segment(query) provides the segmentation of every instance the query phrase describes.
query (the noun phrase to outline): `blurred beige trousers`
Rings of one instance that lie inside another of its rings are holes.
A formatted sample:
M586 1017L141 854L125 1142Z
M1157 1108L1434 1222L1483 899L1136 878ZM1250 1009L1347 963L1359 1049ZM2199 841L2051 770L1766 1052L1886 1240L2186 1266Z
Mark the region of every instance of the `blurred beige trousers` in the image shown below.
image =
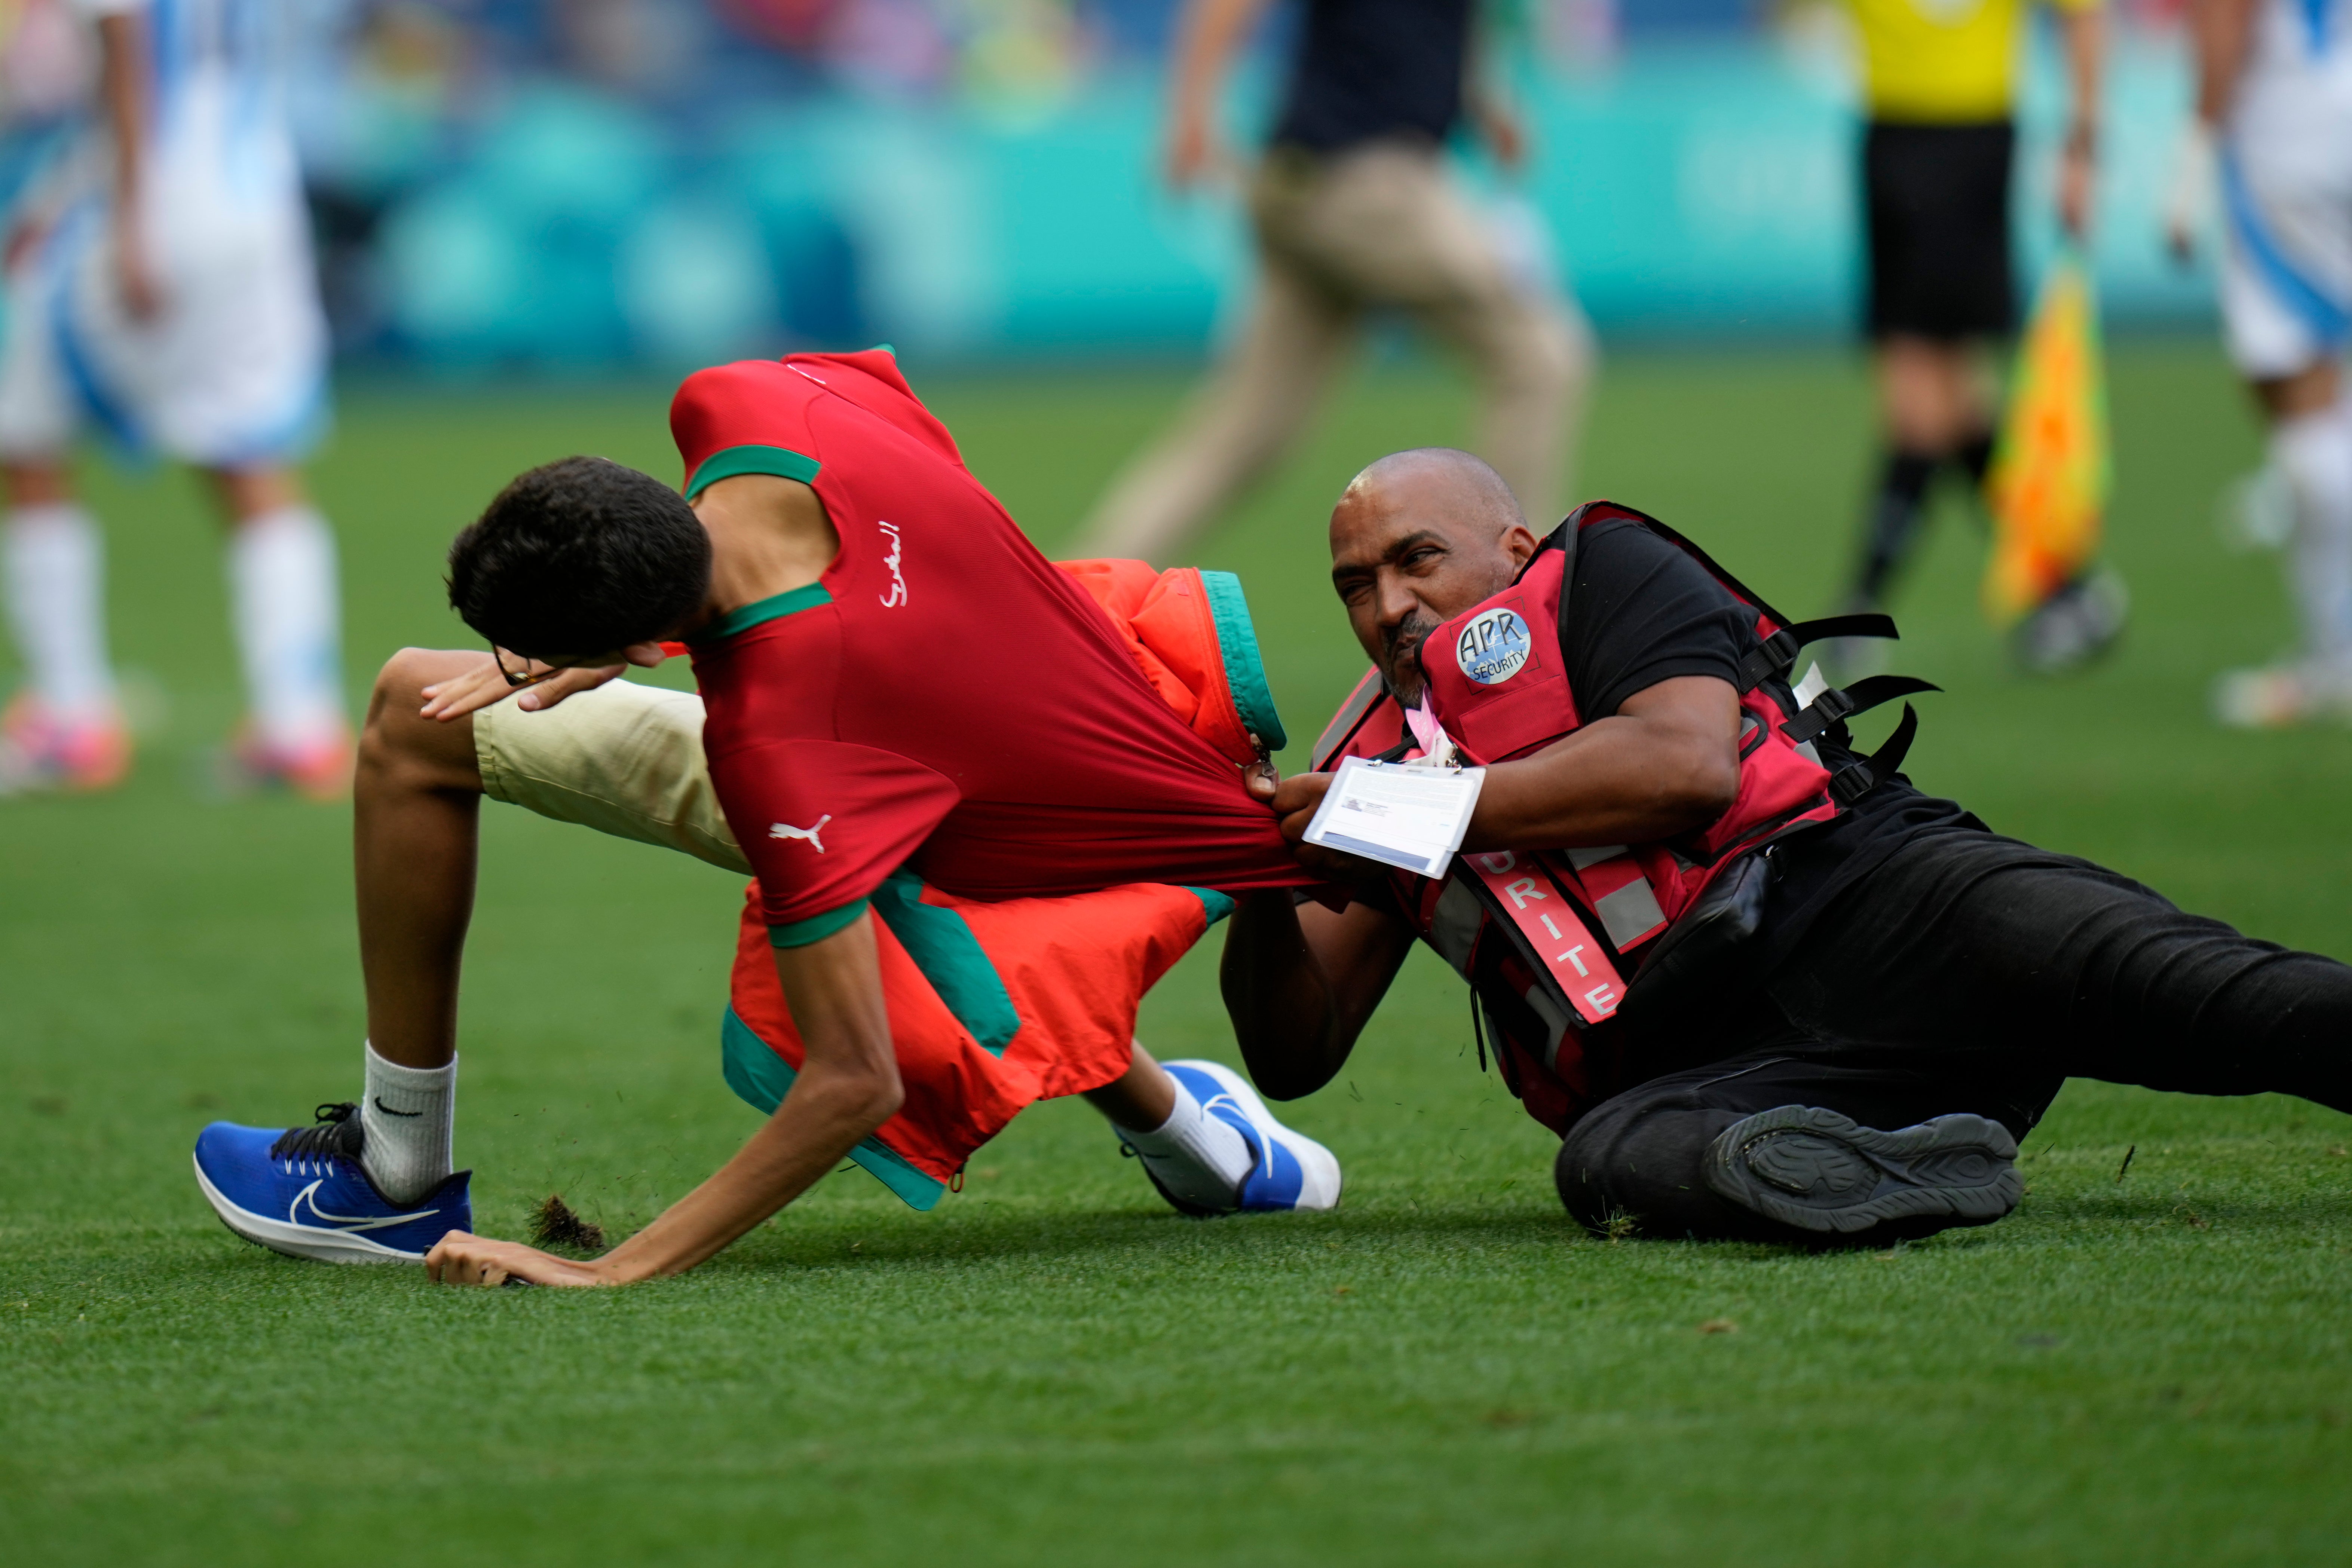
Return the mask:
M1552 522L1594 358L1590 330L1572 301L1514 279L1494 226L1470 205L1436 150L1416 144L1376 143L1328 158L1277 148L1259 169L1249 198L1262 266L1258 294L1244 334L1195 395L1176 426L1123 471L1084 527L1079 552L1165 563L1220 509L1280 457L1307 421L1370 309L1398 308L1470 358L1481 388L1475 449L1502 473L1538 531Z

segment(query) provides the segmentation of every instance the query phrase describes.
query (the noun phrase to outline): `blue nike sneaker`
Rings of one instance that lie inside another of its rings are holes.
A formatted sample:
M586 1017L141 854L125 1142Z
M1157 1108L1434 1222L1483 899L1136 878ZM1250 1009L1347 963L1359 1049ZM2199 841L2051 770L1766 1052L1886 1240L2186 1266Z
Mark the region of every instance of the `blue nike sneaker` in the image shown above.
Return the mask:
M1245 1079L1223 1065L1207 1059L1163 1062L1163 1068L1192 1094L1207 1114L1236 1129L1250 1151L1255 1163L1240 1183L1234 1205L1223 1211L1202 1211L1191 1205L1177 1204L1188 1212L1236 1212L1325 1211L1338 1207L1343 1184L1339 1163L1328 1149L1277 1121Z
M364 1133L355 1103L318 1106L314 1126L296 1129L259 1129L216 1121L201 1132L193 1156L197 1183L227 1228L248 1241L288 1255L336 1263L418 1262L443 1236L453 1230L471 1230L469 1172L456 1173L413 1205L393 1204L379 1192L359 1162Z

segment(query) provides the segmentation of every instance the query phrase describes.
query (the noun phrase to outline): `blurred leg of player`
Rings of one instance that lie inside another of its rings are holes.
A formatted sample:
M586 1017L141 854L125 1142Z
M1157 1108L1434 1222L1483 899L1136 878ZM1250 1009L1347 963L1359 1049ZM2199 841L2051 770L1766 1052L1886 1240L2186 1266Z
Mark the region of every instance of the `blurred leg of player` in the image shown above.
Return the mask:
M1401 148L1379 148L1346 160L1347 174L1294 218L1297 248L1334 272L1345 268L1364 297L1404 308L1434 334L1464 352L1479 381L1480 399L1474 446L1508 483L1528 518L1555 517L1591 378L1592 337L1580 312L1549 280L1514 268L1495 224L1473 208L1441 159Z
M2227 673L2216 686L2216 713L2224 724L2250 727L2284 725L2318 718L2352 719L2352 399L2347 399L2339 361L2352 326L2352 45L2337 43L2333 66L2293 64L2256 70L2246 81L2224 143L2221 170L2226 235L2221 288L2229 352L2270 422L2270 461L2293 500L2294 528L2287 561L2289 585L2302 623L2298 654L2281 665ZM2260 47L2284 53L2286 43L2264 38Z
M12 269L8 281L8 332L0 355L0 477L5 487L5 540L0 540L0 572L5 574L7 620L26 679L0 720L0 795L30 788L102 789L121 781L132 752L106 647L103 542L92 516L75 500L62 458L75 432L79 416L47 328L55 308L58 280L35 246Z
M1377 143L1326 158L1281 148L1269 155L1253 188L1252 209L1262 260L1261 292L1246 334L1177 426L1117 480L1084 530L1083 552L1165 561L1286 449L1313 409L1366 309L1402 308L1469 357L1482 389L1475 445L1512 486L1530 517L1553 514L1591 374L1591 337L1578 312L1554 291L1514 276L1495 227L1472 209L1434 151Z
M137 5L121 5L100 18L103 130L36 205L52 216L17 255L10 280L11 328L0 368L0 459L9 467L10 618L33 679L11 721L5 765L16 783L99 786L120 776L128 756L105 663L98 537L68 489L68 456L81 427L95 423L123 446L181 458L208 473L230 531L227 576L249 707L236 749L247 773L324 797L347 789L352 749L338 668L333 536L294 478L289 465L323 421L327 340L290 141L273 115L275 56L244 31L152 27Z
M1865 517L1860 558L1843 603L1849 611L1883 608L1899 574L1917 547L1936 478L1949 470L1979 497L1993 452L1997 404L1988 351L2016 325L2009 209L2015 129L2005 118L1973 121L1879 120L1869 126L1862 150L1869 270L1867 328L1874 346L1885 446ZM2111 574L2087 571L2039 605L2015 633L2017 649L2031 668L2049 671L2078 666L2108 647L2122 631L2125 598ZM2079 143L2071 140L2061 186L2061 222L2078 232L2087 195L2092 139L2086 131ZM1848 643L1832 652L1838 679L1852 679L1880 652L1874 643ZM2095 42L2069 27L2069 51L2096 51ZM2076 59L2076 87L2081 93L2087 65Z
M1351 300L1269 252L1262 251L1257 293L1240 338L1194 394L1172 429L1134 460L1115 480L1083 527L1077 555L1168 563L1215 513L1276 462L1319 403L1354 334L1358 311Z
M59 471L45 465L11 462L5 468L5 571L8 622L26 679L0 718L0 795L35 788L100 790L118 783L129 769L132 745L117 701L115 677L107 658L103 606L103 545L95 522L73 498Z
M313 797L338 798L348 790L353 757L341 681L338 566L333 533L290 468L275 464L212 471L229 531L226 563L233 626L245 679L248 714L236 743L236 762L256 781L282 783Z
M1879 395L1885 433L1876 484L1867 508L1862 557L1849 598L1854 608L1880 608L1918 542L1933 481L1949 464L1972 488L1980 486L1990 461L1993 407L1982 343L1892 331L1880 339L1876 353Z
M1979 124L1872 124L1864 139L1863 166L1868 238L1869 295L1865 321L1874 346L1884 444L1875 487L1867 507L1861 558L1845 600L1849 609L1880 608L1918 542L1933 481L1948 465L1972 484L1980 484L1991 455L1996 401L1987 362L1988 345L2013 329L2014 307L2008 209L2014 132L2006 121Z

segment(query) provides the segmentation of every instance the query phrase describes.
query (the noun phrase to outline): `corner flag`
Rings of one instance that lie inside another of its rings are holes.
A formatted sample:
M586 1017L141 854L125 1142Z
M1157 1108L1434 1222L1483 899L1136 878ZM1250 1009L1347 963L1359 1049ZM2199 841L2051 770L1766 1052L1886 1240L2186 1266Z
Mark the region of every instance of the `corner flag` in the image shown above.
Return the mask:
M1994 460L1986 479L1986 498L1996 534L1981 592L1987 615L1998 625L2009 625L2040 605L2084 570L2097 553L2111 475L2103 363L2094 290L2080 258L2070 252L2058 259L2042 284L2020 352Z

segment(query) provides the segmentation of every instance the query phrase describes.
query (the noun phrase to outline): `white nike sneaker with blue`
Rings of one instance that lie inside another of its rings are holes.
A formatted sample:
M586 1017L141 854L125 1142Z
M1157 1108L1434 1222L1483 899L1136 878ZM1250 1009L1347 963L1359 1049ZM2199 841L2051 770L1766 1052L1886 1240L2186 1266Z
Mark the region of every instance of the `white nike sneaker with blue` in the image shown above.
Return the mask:
M355 1103L320 1105L313 1127L266 1130L215 1121L199 1134L194 1158L196 1180L226 1227L248 1241L288 1255L336 1263L418 1262L446 1232L471 1229L469 1172L456 1173L414 1204L393 1204L379 1192L359 1162L364 1136Z
M1208 1059L1163 1062L1164 1068L1192 1093L1205 1113L1235 1129L1252 1153L1254 1165L1239 1184L1234 1210L1241 1212L1326 1211L1338 1207L1343 1182L1339 1162L1328 1148L1276 1121L1247 1080L1231 1068Z

